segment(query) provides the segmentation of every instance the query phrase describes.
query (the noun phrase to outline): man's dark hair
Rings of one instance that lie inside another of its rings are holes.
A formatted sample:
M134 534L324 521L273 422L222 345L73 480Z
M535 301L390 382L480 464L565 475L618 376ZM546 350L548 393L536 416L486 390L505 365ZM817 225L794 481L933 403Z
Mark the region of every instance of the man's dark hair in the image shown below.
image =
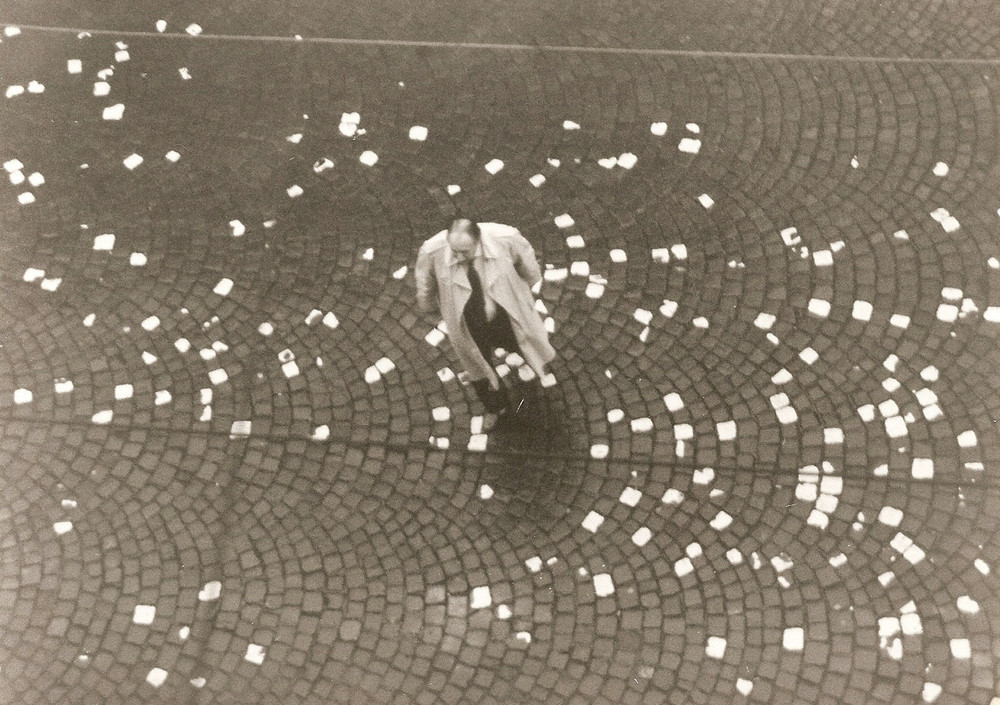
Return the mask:
M471 233L477 239L481 237L481 227L476 219L465 213L460 212L453 215L452 224L460 220L464 220L469 221L472 225Z

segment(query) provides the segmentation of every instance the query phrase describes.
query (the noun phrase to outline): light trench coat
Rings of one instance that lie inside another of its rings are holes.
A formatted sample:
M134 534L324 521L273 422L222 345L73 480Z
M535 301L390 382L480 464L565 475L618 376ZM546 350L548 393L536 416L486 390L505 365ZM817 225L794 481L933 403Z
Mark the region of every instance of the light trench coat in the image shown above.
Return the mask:
M543 366L556 355L535 304L531 288L541 280L542 275L532 247L516 228L498 223L480 223L481 237L481 268L484 292L508 314L518 343L526 363L539 377L543 376ZM464 309L472 291L464 265L455 258L447 240L447 229L426 241L420 248L415 269L417 303L423 311L433 311L432 286L436 282L439 309L455 352L471 380L489 379L492 388L499 389L500 381L492 366L481 353L470 333L463 316Z

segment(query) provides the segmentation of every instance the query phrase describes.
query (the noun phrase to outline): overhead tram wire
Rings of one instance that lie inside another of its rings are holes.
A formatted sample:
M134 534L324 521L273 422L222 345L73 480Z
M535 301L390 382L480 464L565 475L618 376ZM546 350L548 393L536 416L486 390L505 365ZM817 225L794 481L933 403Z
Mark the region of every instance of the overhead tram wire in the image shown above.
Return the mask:
M772 61L838 63L887 64L1000 66L1000 57L931 57L847 55L720 51L691 49L611 47L594 46L472 42L452 42L417 40L365 38L256 35L141 31L98 28L61 27L0 22L0 26L39 32L180 40L221 41L387 47L520 52L566 53L721 59L739 59L751 61Z

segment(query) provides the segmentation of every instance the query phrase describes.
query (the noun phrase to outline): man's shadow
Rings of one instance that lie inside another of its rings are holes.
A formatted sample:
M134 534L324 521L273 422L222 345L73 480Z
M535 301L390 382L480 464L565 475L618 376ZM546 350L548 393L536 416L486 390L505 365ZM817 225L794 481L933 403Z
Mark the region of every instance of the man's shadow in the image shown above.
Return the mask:
M565 506L576 493L585 474L586 456L585 444L580 445L585 433L584 429L573 429L565 408L565 399L554 388L544 389L539 384L507 383L509 410L490 433L490 441L483 458L482 481L511 498L509 509L515 515L541 520L561 517Z

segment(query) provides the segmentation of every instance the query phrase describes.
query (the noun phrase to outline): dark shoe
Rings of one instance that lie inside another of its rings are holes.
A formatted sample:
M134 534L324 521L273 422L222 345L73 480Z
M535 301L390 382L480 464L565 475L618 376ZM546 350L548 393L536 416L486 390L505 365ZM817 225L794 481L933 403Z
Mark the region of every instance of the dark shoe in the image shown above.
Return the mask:
M483 433L488 433L499 425L506 423L510 415L505 407L496 412L487 412L483 415L482 430Z

